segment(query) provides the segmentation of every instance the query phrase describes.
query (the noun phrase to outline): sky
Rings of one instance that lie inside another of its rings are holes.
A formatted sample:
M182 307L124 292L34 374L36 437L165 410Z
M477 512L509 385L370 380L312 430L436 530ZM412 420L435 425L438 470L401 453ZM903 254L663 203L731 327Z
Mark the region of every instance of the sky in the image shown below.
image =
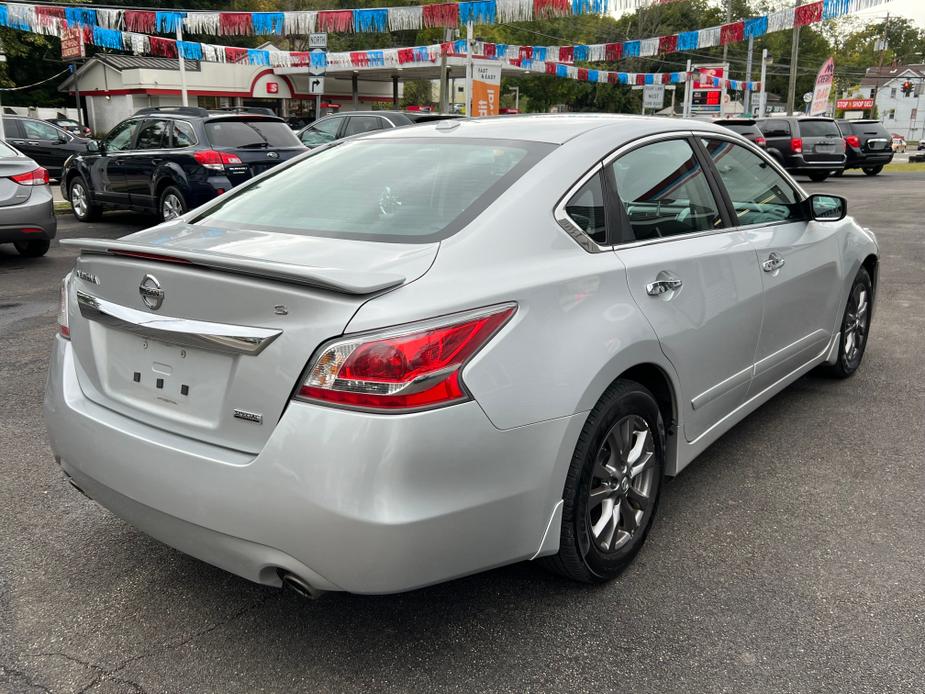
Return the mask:
M857 13L857 16L862 17L882 18L888 13L892 16L901 16L912 20L917 23L920 27L925 27L925 0L893 0L880 6L867 11Z

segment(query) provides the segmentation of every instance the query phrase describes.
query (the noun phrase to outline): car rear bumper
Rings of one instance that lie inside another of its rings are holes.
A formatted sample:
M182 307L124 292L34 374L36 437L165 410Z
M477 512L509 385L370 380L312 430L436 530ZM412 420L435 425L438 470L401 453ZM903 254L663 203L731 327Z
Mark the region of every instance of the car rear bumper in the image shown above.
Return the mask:
M834 171L844 168L845 162L844 156L835 159L827 160L807 160L804 156L798 155L791 155L786 160L785 167L787 170L800 171Z
M877 166L883 166L892 162L895 154L891 151L882 153L870 154L861 153L853 154L849 154L845 168L863 168Z
M0 242L8 242L39 239L48 240L55 238L57 229L57 222L54 212L53 198L49 186L37 186L32 191L28 200L22 203L5 207L0 207Z
M279 586L278 570L293 572L320 589L384 594L412 589L556 550L559 534L556 512L568 464L584 418L583 414L504 431L495 429L476 402L410 415L375 415L291 402L264 448L256 457L206 444L151 427L89 401L81 391L71 344L58 336L55 341L45 399L45 414L53 449L63 469L86 494L148 534L191 555L257 582Z

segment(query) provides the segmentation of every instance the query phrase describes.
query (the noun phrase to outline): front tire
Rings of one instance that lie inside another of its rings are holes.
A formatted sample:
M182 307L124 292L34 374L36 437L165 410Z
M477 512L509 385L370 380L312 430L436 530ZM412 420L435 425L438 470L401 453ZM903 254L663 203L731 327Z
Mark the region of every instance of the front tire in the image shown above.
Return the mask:
M182 192L175 186L169 186L162 191L159 201L159 218L164 222L175 219L183 214L188 210L188 205Z
M861 268L854 280L843 316L837 361L832 365L825 365L824 372L832 377L845 379L853 375L859 367L863 358L869 333L873 294L871 278L865 268Z
M600 583L615 578L629 565L644 543L654 517L664 472L665 448L664 426L657 403L651 393L643 386L633 381L620 379L611 386L592 410L581 433L565 483L559 553L542 561L547 568L568 578L587 583Z
M81 222L92 222L99 219L101 212L100 208L92 202L86 182L82 176L78 176L72 180L68 191L68 195L74 217Z
M881 164L880 166L868 167L863 168L863 172L868 176L875 176L881 173L884 167Z
M31 240L19 241L14 242L14 246L19 254L25 257L34 258L44 256L48 251L50 247L50 241L46 239L35 239Z

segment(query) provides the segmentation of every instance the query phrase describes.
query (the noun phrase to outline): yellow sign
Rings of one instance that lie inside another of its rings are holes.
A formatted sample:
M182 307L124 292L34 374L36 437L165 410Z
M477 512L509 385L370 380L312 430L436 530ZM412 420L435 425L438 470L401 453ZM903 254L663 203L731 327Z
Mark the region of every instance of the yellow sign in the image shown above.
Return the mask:
M500 100L501 66L497 64L473 64L472 69L472 78L471 115L476 116L499 116Z

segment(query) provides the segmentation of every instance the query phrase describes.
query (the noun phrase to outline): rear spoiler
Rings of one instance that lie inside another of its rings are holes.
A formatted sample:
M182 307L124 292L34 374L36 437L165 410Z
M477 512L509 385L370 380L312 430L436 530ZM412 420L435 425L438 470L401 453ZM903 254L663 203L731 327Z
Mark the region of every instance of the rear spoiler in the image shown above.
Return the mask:
M356 272L335 268L317 267L262 260L230 255L165 247L156 245L115 240L77 238L61 240L60 245L78 249L83 253L135 258L149 261L186 264L237 274L307 286L348 294L361 295L372 294L401 285L405 280L404 275L382 272Z

